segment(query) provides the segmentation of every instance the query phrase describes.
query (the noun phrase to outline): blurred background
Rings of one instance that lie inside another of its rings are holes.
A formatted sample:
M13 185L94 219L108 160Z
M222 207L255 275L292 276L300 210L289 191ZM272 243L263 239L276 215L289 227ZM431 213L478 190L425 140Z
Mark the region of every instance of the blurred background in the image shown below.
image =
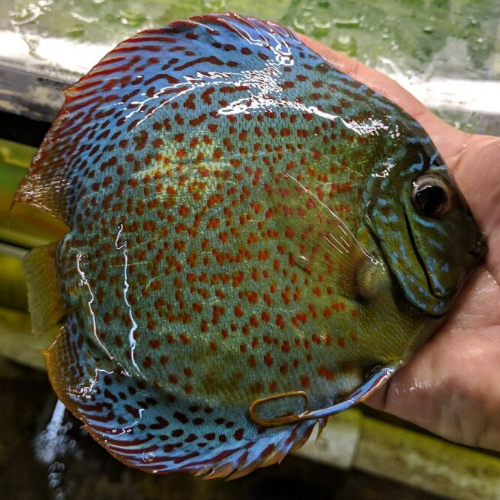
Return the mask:
M103 451L81 428L81 424L57 406L39 351L48 341L32 337L21 260L27 249L61 238L66 229L62 224L27 206L11 207L13 194L64 99L61 90L87 72L115 44L139 30L164 25L176 19L204 13L230 11L276 21L308 35L391 76L449 123L468 132L500 135L500 0L4 0L0 0L0 499L70 500L187 499L365 499L375 500L500 499L500 455L455 445L430 435L406 423L362 407L332 418L321 439L277 466L260 470L236 482L205 481L185 475L151 476L126 468Z

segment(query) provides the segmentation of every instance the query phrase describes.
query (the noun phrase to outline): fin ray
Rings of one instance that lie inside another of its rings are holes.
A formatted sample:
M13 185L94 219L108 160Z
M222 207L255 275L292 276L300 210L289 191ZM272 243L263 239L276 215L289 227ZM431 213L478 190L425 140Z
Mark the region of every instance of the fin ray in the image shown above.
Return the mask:
M30 311L33 331L37 337L40 336L60 321L67 312L67 308L60 291L57 278L57 272L55 258L57 243L50 243L50 244L38 247L31 250L23 259L23 265L26 277L28 292L29 309Z

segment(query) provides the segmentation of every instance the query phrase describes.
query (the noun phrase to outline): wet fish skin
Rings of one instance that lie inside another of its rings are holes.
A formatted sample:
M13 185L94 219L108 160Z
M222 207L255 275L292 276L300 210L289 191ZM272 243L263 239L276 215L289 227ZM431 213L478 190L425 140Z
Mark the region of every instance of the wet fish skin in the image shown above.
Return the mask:
M443 321L463 281L484 255L480 231L432 142L418 122L388 100L334 68L282 26L232 14L202 16L138 34L115 48L90 73L66 91L66 102L19 189L16 201L35 205L68 223L69 232L58 245L34 251L28 261L29 276L41 268L53 272L55 285L45 297L62 297L47 315L47 302L31 284L31 303L35 329L42 331L65 312L68 320L46 355L49 376L59 397L108 451L129 465L154 472L186 471L206 475L235 477L278 461L308 438L316 421L306 419L279 426L259 424L332 406L360 388L364 396L375 386L365 382L374 369L395 368L406 362ZM415 205L417 184L426 175L449 204L445 213L430 217ZM256 416L249 413L252 403L264 397ZM293 393L273 400L264 398Z

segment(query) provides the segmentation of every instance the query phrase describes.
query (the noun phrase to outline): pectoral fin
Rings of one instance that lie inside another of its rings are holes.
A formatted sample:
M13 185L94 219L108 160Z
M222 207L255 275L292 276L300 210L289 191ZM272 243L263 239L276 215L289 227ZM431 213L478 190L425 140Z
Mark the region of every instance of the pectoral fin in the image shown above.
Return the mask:
M249 414L251 419L258 424L268 427L273 427L291 424L296 424L307 420L320 419L326 418L348 409L354 405L365 400L386 382L402 364L398 362L392 365L382 367L375 369L362 385L343 400L333 403L331 406L314 410L309 410L309 399L306 393L302 391L273 395L253 401L249 409ZM269 416L269 409L275 406L279 402L290 399L293 398L304 401L306 405L305 410L300 413L275 414L273 417Z
M57 243L53 243L32 249L24 258L23 263L27 283L29 307L32 323L32 330L37 337L40 336L61 320L67 312L67 307L61 294L57 277L57 272L55 258Z
M376 258L365 249L342 219L338 216L311 191L291 176L285 175L279 181L271 196L275 219L284 243L294 263L308 273L315 280L327 286L331 286L340 293L350 296L359 294L358 271L381 265Z

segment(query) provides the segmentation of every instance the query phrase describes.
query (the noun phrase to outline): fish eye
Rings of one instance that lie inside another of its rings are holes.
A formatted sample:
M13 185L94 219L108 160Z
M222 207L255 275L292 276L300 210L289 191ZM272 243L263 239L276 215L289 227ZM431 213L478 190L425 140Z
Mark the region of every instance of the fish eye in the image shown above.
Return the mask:
M424 215L428 217L436 217L441 215L449 210L451 203L450 188L443 180L436 176L430 175L425 175L416 179L413 183L412 201L415 207Z

